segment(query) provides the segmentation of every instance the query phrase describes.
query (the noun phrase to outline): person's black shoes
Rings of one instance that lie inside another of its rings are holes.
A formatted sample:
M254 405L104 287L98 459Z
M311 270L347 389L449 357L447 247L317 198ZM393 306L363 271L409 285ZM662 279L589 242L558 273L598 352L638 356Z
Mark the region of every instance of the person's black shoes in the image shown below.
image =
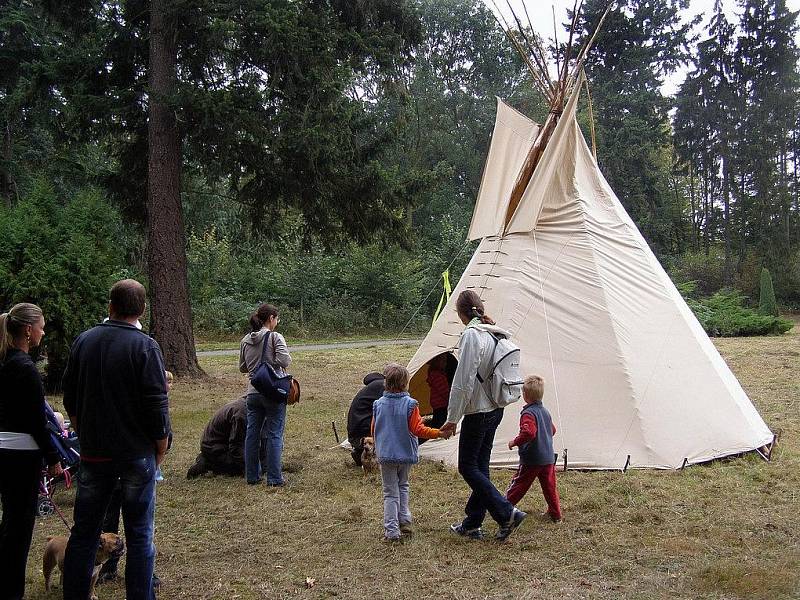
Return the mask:
M485 538L484 533L480 527L471 529L465 529L462 523L456 523L450 526L450 531L455 534L459 536L474 540L481 540Z
M521 524L528 514L516 508L514 508L511 516L507 524L499 529L495 537L496 540L501 541L505 541Z

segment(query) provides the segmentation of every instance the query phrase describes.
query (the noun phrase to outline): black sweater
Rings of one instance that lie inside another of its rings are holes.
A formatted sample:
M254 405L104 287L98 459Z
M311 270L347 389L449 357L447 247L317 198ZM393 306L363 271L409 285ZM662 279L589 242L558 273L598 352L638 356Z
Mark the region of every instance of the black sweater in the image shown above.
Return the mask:
M162 353L156 341L130 324L119 321L107 321L81 334L73 344L64 378L64 407L77 426L82 459L100 459L131 460L151 455L155 452L155 441L167 438L170 429L165 371Z
M380 373L374 372L365 376L364 381L364 387L357 394L353 400L349 409L347 420L348 440L354 440L360 438L369 436L371 423L373 415L373 403L384 394L384 376Z
M49 433L46 428L47 420L45 409L45 399L40 375L33 361L27 353L13 348L8 350L5 360L0 364L0 431L30 434L44 454L48 464L55 464L60 460L54 447Z

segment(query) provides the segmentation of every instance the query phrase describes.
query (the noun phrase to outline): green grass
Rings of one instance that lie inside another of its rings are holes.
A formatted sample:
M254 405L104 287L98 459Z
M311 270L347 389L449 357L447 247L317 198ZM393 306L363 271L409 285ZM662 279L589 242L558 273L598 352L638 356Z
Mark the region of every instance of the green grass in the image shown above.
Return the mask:
M326 344L367 341L389 339L395 339L397 333L377 332L348 335L335 335L315 337L288 337L288 343L292 346ZM196 344L197 351L239 350L241 336L231 337L208 340L198 340ZM421 339L426 333L405 332L399 339Z
M389 547L380 542L382 505L379 478L364 478L343 451L330 449L334 444L330 423L334 419L343 432L346 408L364 373L390 360L408 360L415 348L405 346L296 354L293 371L303 383L303 402L288 411L285 458L291 484L277 491L245 485L243 480L213 477L188 482L183 476L197 453L200 434L213 409L242 393L245 384L232 357L205 357L200 362L210 377L202 381L177 381L171 400L176 442L165 466L166 481L158 485L157 535L157 572L165 583L160 598L220 599L293 598L413 598L429 595L450 599L617 598L800 599L800 405L800 336L797 329L782 337L714 340L770 426L783 434L770 464L750 455L677 471L573 472L558 474L565 519L561 526L530 521L504 545L469 542L451 537L446 528L460 517L468 489L454 470L425 462L412 472L412 503L417 532L411 543ZM28 568L28 599L60 598L60 589L44 594L40 567L43 539L48 535L63 533L64 526L54 516L37 522ZM98 587L100 600L125 597L120 583ZM545 507L534 489L520 506L536 512ZM72 507L72 492L61 491L56 498L69 515ZM508 471L493 475L501 489L510 480Z

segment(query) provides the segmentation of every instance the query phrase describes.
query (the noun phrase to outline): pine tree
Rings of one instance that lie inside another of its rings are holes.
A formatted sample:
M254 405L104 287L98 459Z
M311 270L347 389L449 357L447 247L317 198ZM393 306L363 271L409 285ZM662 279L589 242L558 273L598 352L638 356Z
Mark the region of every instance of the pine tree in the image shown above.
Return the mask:
M739 151L741 175L738 200L749 213L743 222L742 235L747 235L774 273L782 274L780 267L791 253L796 236L797 218L792 209L790 165L790 143L797 116L797 97L800 92L800 77L798 73L798 47L795 40L798 12L789 12L785 0L740 0L741 15L741 34L737 42L738 62L738 86L745 94L745 112L742 124ZM785 286L779 281L779 289Z
M733 265L731 203L731 189L735 174L733 162L736 125L734 118L738 99L733 79L734 63L734 39L735 27L726 19L721 0L716 0L707 38L698 44L698 56L694 67L679 90L676 100L677 109L674 121L675 137L681 158L689 164L692 211L698 239L702 237L704 251L708 254L713 244L721 237L724 244L725 268L725 282L730 284ZM695 174L700 181L695 189L694 182ZM721 219L716 218L719 211L717 207L721 207ZM717 225L718 219L722 221L721 228ZM700 198L695 200L695 190Z
M759 313L768 316L778 316L778 312L772 280L769 270L766 268L762 268L760 276L760 288Z
M672 72L686 59L690 25L681 22L680 11L688 7L688 0L667 0L659 3L642 0L621 0L615 3L598 36L588 60L586 69L591 85L597 121L598 155L600 167L632 217L657 252L668 252L674 249L676 236L673 214L675 198L670 182L672 163L671 133L668 113L672 103L659 91L665 76ZM579 22L581 34L579 44L593 33L600 16L608 4L607 0L587 0L583 5Z
M328 241L369 237L377 231L407 227L406 212L425 179L412 172L403 177L380 163L392 141L395 124L367 111L368 105L348 94L358 77L370 74L387 88L421 36L414 8L404 0L353 2L348 0L251 2L194 0L113 0L89 3L79 0L46 3L64 36L53 49L55 86L64 102L62 125L71 137L105 143L118 167L106 184L130 215L146 222L153 333L165 351L166 364L178 374L198 373L187 288L181 174L189 166L208 182L226 188L251 216L255 230L264 230L288 209L300 212L309 231Z

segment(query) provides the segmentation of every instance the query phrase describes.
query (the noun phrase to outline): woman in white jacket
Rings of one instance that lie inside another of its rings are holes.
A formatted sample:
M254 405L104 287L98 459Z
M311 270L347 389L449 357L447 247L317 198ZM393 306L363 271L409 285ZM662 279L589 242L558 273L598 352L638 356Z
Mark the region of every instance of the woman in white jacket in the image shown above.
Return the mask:
M492 483L489 474L489 464L496 430L503 418L503 409L496 406L477 379L479 367L488 363L495 346L492 334L508 337L508 333L496 326L495 321L485 314L483 303L477 293L471 290L464 290L457 299L456 307L460 320L467 326L462 334L459 345L459 362L452 382L449 400L447 423L440 430L454 432L457 424L463 417L459 439L458 471L472 490L465 508L465 517L462 522L451 525L451 531L456 534L474 539L483 539L482 524L487 512L498 523L499 529L496 538L503 541L518 527L527 515L514 507Z

